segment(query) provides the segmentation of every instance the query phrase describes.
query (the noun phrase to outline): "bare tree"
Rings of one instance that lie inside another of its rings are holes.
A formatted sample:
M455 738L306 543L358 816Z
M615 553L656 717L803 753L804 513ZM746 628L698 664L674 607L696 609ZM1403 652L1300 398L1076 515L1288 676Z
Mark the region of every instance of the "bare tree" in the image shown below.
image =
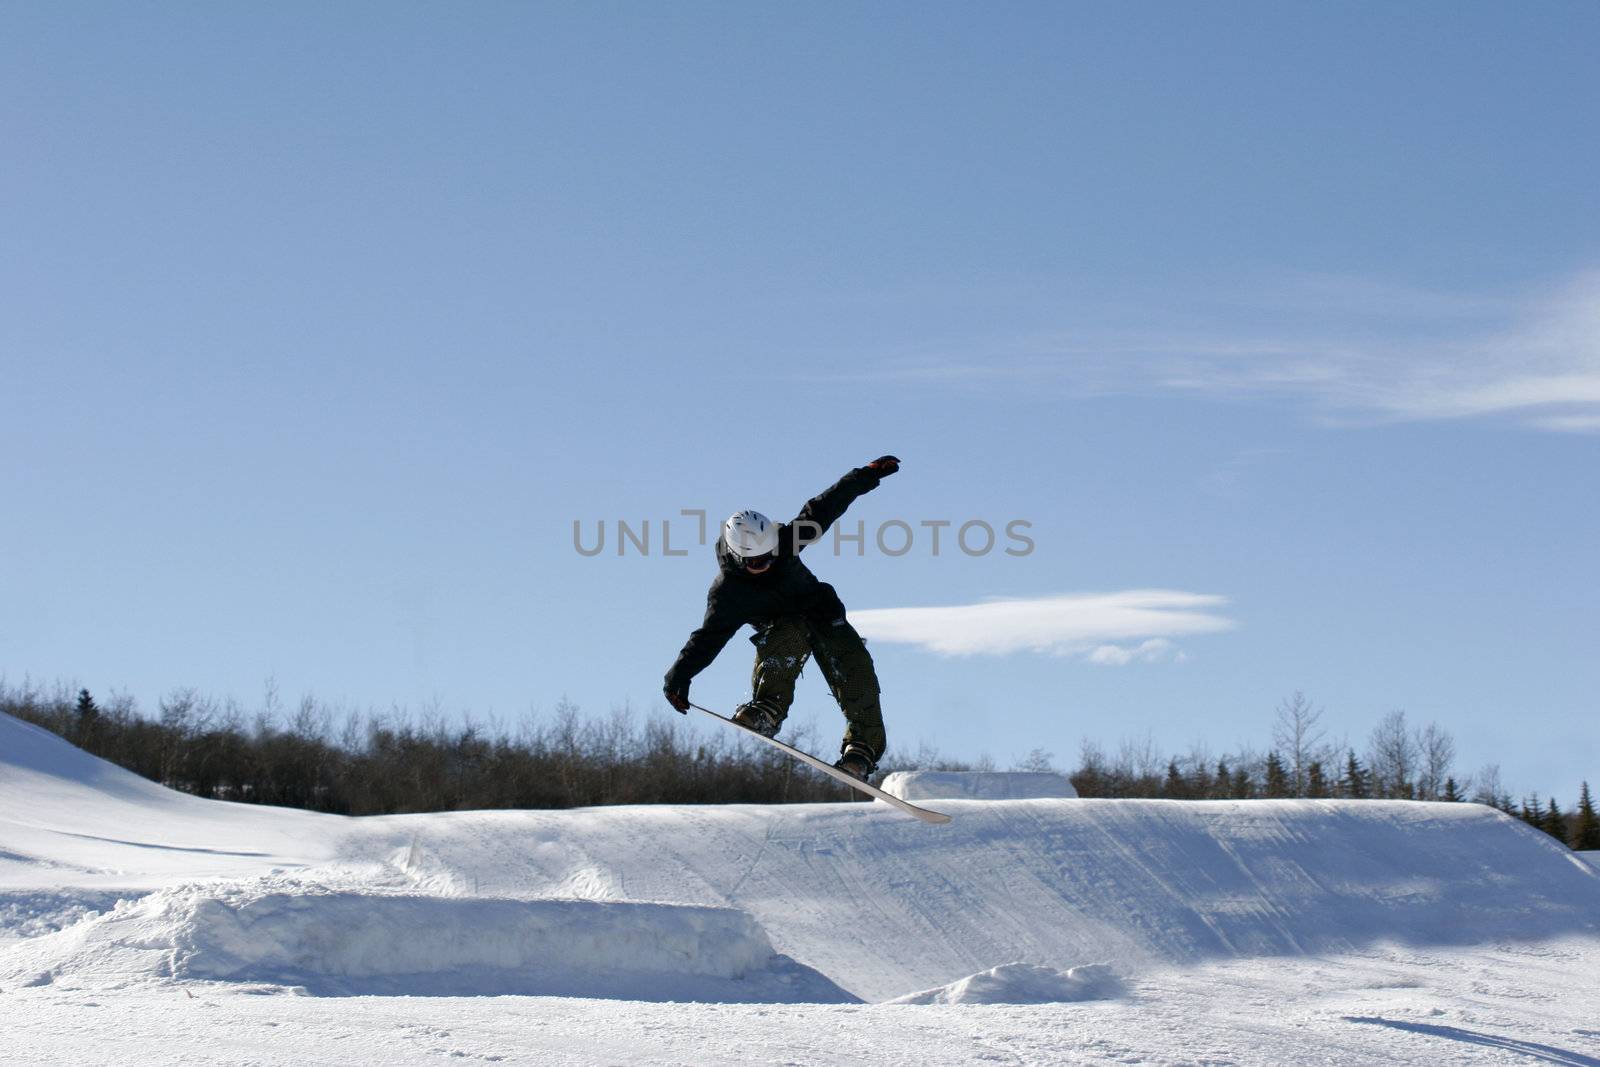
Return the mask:
M1469 797L1473 802L1504 809L1512 807L1509 793L1503 785L1500 768L1496 762L1485 765L1474 777L1475 787Z
M207 730L215 715L214 702L204 698L193 688L178 688L159 702L159 721L162 727L159 781L172 788L188 788L186 776L190 769L187 765L193 738Z
M333 733L333 721L331 709L321 704L312 693L305 693L301 698L293 715L289 720L288 727L289 732L299 738L325 743L330 739Z
M1053 763L1053 753L1037 746L1025 756L1013 762L1012 770L1020 772L1047 773L1058 773Z
M1387 713L1373 730L1369 738L1368 768L1371 778L1372 792L1375 797L1410 798L1415 795L1416 784L1415 779L1419 758L1416 740L1407 727L1405 712L1397 709Z
M1455 743L1451 734L1433 721L1415 733L1416 748L1420 759L1417 782L1418 799L1431 800L1441 799L1446 791L1446 782L1450 778L1455 754Z
M1321 758L1321 750L1325 734L1318 724L1324 711L1313 706L1301 691L1297 691L1281 702L1276 711L1273 733L1274 746L1287 760L1292 796L1301 797L1306 796L1309 766Z
M1164 761L1156 743L1152 732L1147 730L1141 737L1125 737L1120 740L1115 768L1132 778L1158 780L1164 765Z

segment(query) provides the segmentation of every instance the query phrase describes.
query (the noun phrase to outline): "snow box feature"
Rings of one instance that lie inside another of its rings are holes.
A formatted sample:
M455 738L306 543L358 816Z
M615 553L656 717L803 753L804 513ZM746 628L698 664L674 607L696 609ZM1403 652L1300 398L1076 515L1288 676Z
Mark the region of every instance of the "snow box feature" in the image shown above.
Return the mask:
M885 777L881 787L885 792L908 801L964 799L975 800L1003 800L1057 798L1076 798L1078 794L1068 778L1058 773L1022 772L949 772L919 770L893 773Z
M212 884L158 892L0 954L0 983L116 984L162 978L296 986L315 994L490 995L549 995L658 1001L855 1002L829 980L775 952L765 932L748 913L732 908L645 902L554 899L463 898L366 890L288 890L268 884Z

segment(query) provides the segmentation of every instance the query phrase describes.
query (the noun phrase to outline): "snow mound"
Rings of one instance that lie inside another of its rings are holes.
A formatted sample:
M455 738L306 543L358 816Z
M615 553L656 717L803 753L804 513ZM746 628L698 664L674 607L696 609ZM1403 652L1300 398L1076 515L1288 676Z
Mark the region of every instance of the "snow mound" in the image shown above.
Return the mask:
M937 988L909 994L892 1000L887 1003L917 1005L940 1004L1040 1004L1109 999L1122 995L1125 987L1107 965L1097 964L1074 967L1064 971L1048 967L1018 962L998 966Z
M0 891L0 947L11 942L53 933L115 906L123 894L113 890L79 890L52 891L36 890ZM0 880L4 877L4 869L0 867Z
M1019 772L948 772L920 771L894 772L884 779L881 788L892 795L908 801L958 799L1003 800L1054 798L1076 798L1078 794L1068 778L1057 773Z
M1580 851L1576 854L1595 867L1600 867L1600 850L1592 851Z
M208 800L174 791L79 749L49 731L0 712L0 887L7 891L49 892L76 885L98 890L156 888L204 877L252 877L267 869L304 866L333 860L330 837L349 820L309 812Z
M300 987L317 994L496 995L552 995L641 1000L836 1002L854 1000L821 976L775 953L767 935L747 913L731 908L646 902L562 899L456 898L377 890L274 884L269 880L253 884L207 884L167 890L119 903L109 912L0 952L0 987L52 984L111 987L165 978Z
M132 772L89 754L54 733L6 714L0 713L0 778L13 779L26 775L37 782L51 779L86 785L105 793L131 799L155 800L168 791Z

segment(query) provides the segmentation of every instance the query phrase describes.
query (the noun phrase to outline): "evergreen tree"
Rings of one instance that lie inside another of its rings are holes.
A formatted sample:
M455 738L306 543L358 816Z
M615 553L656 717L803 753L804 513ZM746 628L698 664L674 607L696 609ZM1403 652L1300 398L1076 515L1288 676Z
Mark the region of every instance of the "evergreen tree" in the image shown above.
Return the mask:
M1232 788L1232 781L1231 774L1225 759L1218 759L1211 795L1217 798L1226 798L1230 796Z
M86 748L93 748L95 729L100 716L100 712L89 691L84 688L79 691L75 708L75 742Z
M1290 793L1290 784L1286 769L1276 750L1272 750L1267 756L1265 768L1265 788L1266 796L1273 798L1284 797Z
M1187 783L1175 759L1169 761L1164 789L1164 794L1167 798L1180 799L1187 797L1189 791Z
M1559 809L1555 798L1553 796L1548 800L1548 805L1538 825L1548 834L1565 844L1567 840L1567 818Z
M1542 820L1542 811L1538 794L1535 792L1529 796L1523 798L1517 817L1526 823L1533 826L1539 826Z
M1448 802L1460 802L1463 798L1460 792L1456 781L1453 776L1448 776L1445 782L1445 786L1442 799Z
M1110 772L1104 755L1099 745L1085 737L1081 747L1078 770L1068 777L1080 797L1104 797L1110 795Z
M1307 767L1307 773L1306 796L1314 798L1324 798L1330 796L1330 789L1320 760L1312 760Z
M1248 771L1242 766L1234 770L1230 792L1232 797L1238 799L1248 799L1254 795L1254 788Z
M1356 799L1364 799L1370 796L1367 775L1353 748L1348 751L1346 767L1340 785L1344 796Z
M1578 807L1570 825L1570 844L1573 849L1583 851L1600 850L1600 818L1597 817L1587 781L1582 784Z

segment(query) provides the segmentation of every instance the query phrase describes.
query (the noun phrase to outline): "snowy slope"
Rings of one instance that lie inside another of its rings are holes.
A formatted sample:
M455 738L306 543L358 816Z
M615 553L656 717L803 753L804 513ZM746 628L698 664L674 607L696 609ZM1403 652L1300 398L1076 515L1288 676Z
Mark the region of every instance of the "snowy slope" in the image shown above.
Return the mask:
M241 878L291 869L340 891L395 885L448 900L568 898L706 905L745 912L778 950L870 1002L937 987L1000 965L1021 962L1060 968L1107 962L1127 971L1156 964L1266 955L1335 952L1388 940L1431 946L1600 933L1600 873L1545 837L1490 809L1470 805L1324 801L1216 802L1041 800L947 803L955 822L932 828L879 804L609 808L573 811L447 813L357 820L196 800L141 781L16 720L1 720L0 889L146 889L212 877ZM302 893L305 922L326 922L330 897ZM476 920L497 929L504 915L480 907Z
M1600 870L1523 825L1481 806L1369 803L1045 800L945 801L956 821L932 828L880 805L645 807L556 812L470 812L360 819L204 801L175 794L89 757L50 735L0 715L0 1006L11 1060L32 1063L324 1063L350 1067L450 1057L506 1063L907 1063L1312 1062L1407 1063L1600 1062Z
M174 792L86 753L48 731L0 713L0 889L111 885L118 888L157 888L185 878L254 874L273 867L292 867L331 861L331 825L346 821L299 811L209 801Z

